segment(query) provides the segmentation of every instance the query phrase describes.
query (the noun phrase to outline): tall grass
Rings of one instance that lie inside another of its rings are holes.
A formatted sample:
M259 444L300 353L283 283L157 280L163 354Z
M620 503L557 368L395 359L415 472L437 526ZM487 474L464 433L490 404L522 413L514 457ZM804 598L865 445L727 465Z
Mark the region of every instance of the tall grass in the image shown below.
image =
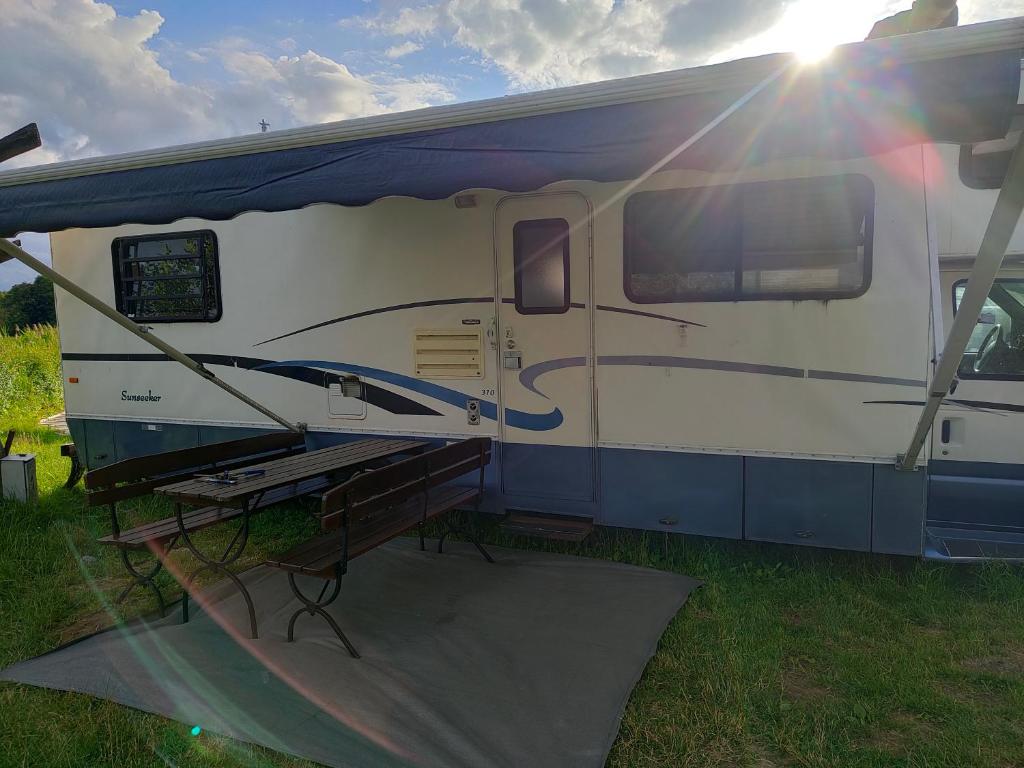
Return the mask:
M41 417L58 412L63 408L62 375L61 370L58 332L54 326L38 326L21 331L14 335L8 335L0 331L0 431L33 424Z

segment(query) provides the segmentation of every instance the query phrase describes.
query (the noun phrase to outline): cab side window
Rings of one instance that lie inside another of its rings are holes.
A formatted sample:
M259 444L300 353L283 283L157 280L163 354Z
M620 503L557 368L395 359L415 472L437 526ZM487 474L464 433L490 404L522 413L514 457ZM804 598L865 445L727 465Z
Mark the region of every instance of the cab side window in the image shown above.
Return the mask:
M983 307L958 371L959 378L966 379L1024 380L1024 279L1000 279L995 282ZM954 286L954 309L959 309L968 281L959 281Z

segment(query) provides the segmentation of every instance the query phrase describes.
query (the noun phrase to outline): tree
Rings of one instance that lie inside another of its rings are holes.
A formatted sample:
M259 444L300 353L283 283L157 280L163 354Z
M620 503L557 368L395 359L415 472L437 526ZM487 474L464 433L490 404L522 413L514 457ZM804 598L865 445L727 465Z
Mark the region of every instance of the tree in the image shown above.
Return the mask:
M34 282L15 285L6 294L0 294L0 326L8 335L19 329L41 324L56 324L53 284L46 278L39 275Z

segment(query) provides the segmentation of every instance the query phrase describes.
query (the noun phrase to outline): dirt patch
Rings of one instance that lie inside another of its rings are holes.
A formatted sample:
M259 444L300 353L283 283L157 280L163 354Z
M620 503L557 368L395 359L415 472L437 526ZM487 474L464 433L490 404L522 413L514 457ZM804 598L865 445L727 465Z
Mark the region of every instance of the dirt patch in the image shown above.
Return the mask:
M871 736L860 743L861 747L883 752L895 756L905 756L923 743L933 740L936 732L935 728L917 716L906 712L896 712L877 728Z
M773 750L755 743L752 747L753 768L787 768L795 764Z
M914 632L922 636L935 640L939 640L948 636L949 632L946 628L934 625L919 625L914 627Z
M786 624L793 627L799 627L804 626L806 622L804 617L800 612L793 610L783 612L783 618Z
M797 703L813 703L822 701L831 695L831 691L827 687L820 685L809 671L800 667L794 667L783 673L782 683L783 693L787 699Z
M1024 678L1024 648L1010 648L997 655L965 659L961 664L964 669L977 673L994 675L1003 677Z
M114 625L114 619L107 610L102 609L79 618L73 623L61 631L59 644L62 645L98 632Z

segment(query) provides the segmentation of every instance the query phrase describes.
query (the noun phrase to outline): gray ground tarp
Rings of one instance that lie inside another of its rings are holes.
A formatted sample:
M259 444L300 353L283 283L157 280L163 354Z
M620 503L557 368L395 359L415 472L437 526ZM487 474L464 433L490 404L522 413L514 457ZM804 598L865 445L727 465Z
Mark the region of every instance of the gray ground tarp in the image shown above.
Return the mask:
M183 626L177 613L157 622L112 630L2 671L0 678L39 686L87 693L332 766L602 766L615 737L626 701L666 626L699 582L682 576L592 559L492 548L497 563L489 566L471 546L454 542L443 555L419 552L414 540L401 539L354 561L332 612L363 656L352 660L321 619L305 615L298 620L296 643L285 643L286 622L297 606L282 573L259 567L243 575L256 604L262 639L249 642L241 599L221 583L207 592L211 607Z

